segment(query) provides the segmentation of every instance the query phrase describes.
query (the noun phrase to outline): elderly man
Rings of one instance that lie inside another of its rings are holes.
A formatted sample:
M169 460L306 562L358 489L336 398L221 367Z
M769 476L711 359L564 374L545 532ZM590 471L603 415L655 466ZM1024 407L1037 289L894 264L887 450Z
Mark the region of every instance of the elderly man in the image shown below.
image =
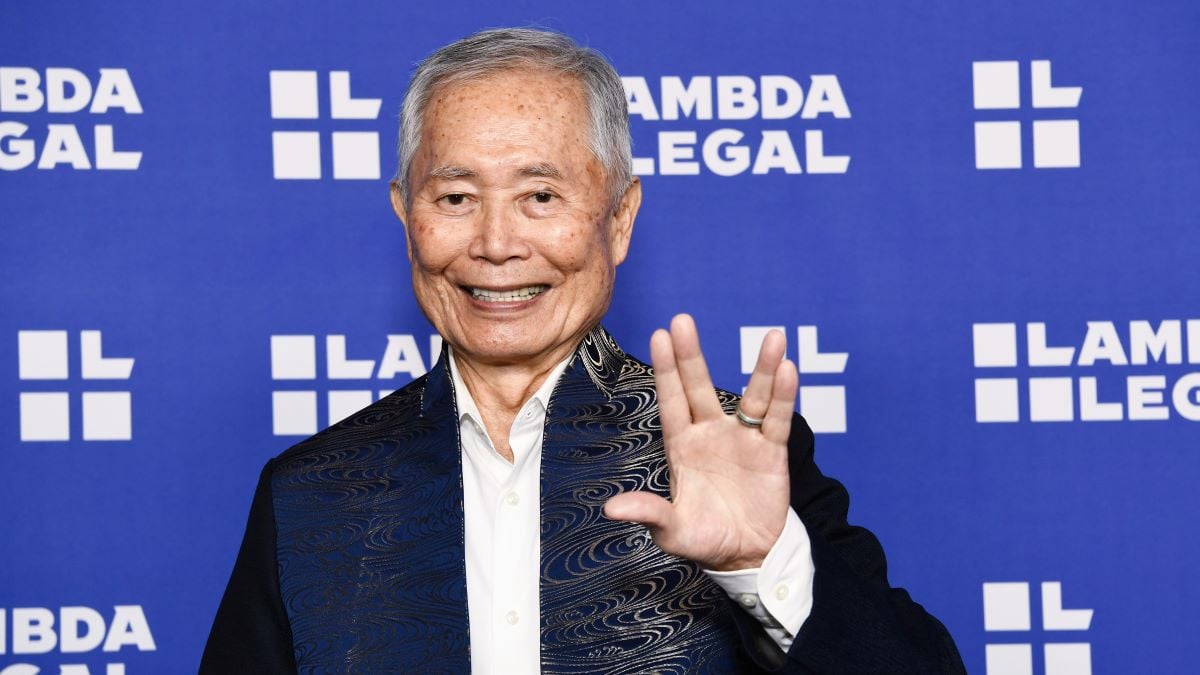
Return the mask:
M610 302L616 268L626 256L642 186L631 174L630 143L622 82L605 59L558 34L521 29L484 31L438 50L417 68L402 106L399 174L391 189L394 208L405 225L415 296L447 346L430 374L273 459L262 472L243 546L210 636L201 671L263 673L300 671L513 673L959 672L962 666L945 628L886 580L884 556L872 534L846 524L847 494L812 463L812 432L794 410L798 377L778 332L767 337L743 399L713 388L691 318L681 315L651 337L652 368L624 354L599 324Z

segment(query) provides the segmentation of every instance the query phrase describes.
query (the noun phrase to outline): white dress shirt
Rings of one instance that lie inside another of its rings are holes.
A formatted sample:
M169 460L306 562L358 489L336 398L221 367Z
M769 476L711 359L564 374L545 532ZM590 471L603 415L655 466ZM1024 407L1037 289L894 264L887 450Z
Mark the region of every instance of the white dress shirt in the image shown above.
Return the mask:
M544 428L550 396L568 361L558 364L516 416L507 440L515 458L511 464L496 451L475 403L462 380L451 349L450 366L459 418L463 473L466 568L472 672L477 675L517 675L540 673L540 466ZM807 534L797 515L789 508L785 529L759 569L706 573L736 601L763 624L768 633L785 652L811 610L814 568Z

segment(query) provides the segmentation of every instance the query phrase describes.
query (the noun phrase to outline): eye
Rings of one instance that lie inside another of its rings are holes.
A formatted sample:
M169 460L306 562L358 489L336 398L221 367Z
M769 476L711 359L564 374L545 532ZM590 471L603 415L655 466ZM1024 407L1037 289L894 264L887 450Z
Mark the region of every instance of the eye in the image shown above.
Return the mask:
M522 199L523 207L528 215L532 217L549 217L559 213L566 203L560 195L549 189L527 191Z
M465 194L459 193L451 193L453 194L444 195L441 199L451 206L459 206L465 203L467 198Z

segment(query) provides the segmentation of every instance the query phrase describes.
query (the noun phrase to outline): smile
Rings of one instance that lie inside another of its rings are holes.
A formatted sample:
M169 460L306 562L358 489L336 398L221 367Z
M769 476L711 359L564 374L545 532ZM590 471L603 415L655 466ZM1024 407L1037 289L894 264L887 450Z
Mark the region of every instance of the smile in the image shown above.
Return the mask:
M549 289L549 285L534 285L516 289L499 291L472 287L468 289L473 298L486 302L517 302L531 299Z

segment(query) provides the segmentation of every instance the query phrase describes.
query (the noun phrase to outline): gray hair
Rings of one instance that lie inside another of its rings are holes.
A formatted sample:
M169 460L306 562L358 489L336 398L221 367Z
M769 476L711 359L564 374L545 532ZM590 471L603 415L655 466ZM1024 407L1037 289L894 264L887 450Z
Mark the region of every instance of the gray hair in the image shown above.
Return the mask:
M527 28L503 28L482 31L440 48L418 64L405 95L400 116L397 181L406 205L411 201L409 171L421 138L424 112L437 89L454 83L482 79L499 72L523 68L543 69L577 78L584 90L589 123L588 146L605 170L614 210L633 177L629 126L624 89L619 76L605 57L595 50L577 45L571 38L556 32Z

